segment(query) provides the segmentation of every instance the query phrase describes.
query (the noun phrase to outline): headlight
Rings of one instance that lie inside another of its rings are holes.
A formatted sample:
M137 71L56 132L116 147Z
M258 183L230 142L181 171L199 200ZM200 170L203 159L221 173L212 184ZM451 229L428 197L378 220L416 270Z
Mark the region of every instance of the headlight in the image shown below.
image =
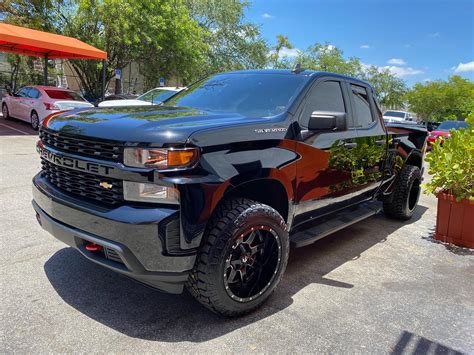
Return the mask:
M154 168L163 170L170 169L181 169L191 167L197 162L199 155L199 148L125 148L124 153L124 163L126 166L137 167L143 167Z
M156 184L140 183L124 181L123 189L124 193L124 199L128 201L149 202L160 203L179 204L179 194L178 190L172 187L161 186Z

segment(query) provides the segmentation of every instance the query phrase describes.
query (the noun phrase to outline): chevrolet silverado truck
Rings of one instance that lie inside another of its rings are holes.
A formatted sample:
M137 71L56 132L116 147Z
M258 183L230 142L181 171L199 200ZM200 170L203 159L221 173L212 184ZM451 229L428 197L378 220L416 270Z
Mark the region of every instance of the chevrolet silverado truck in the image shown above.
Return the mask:
M255 309L265 301L279 283L287 265L290 247L302 247L345 227L383 211L389 217L405 221L413 215L419 199L427 132L423 127L396 124L386 128L372 88L366 83L340 74L298 70L253 70L218 74L199 81L156 106L81 109L52 115L44 121L37 146L43 168L33 179L33 204L39 224L52 235L77 250L93 262L163 291L178 294L186 287L207 309L226 316L242 315Z

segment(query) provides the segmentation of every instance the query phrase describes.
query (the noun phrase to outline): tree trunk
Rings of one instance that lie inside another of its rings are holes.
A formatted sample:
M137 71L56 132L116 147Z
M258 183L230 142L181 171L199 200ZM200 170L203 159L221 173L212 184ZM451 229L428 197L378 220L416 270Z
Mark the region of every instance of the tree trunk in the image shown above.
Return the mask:
M121 94L122 92L122 81L123 80L115 78L115 89L114 93L117 94Z

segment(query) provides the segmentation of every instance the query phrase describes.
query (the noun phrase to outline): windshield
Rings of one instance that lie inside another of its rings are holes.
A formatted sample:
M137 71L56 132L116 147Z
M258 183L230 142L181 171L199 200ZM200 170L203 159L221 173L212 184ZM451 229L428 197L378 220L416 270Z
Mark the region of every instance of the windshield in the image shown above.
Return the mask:
M292 100L297 94L309 77L301 75L247 73L237 73L235 74L219 74L198 82L166 101L165 105L189 107L209 111L236 113L246 116L266 117L276 115L285 111Z
M405 118L405 113L403 112L390 111L386 111L383 115L383 116L387 116L401 118Z
M62 100L84 101L85 101L80 95L75 92L71 91L61 90L50 89L46 89L45 91L48 96L53 99Z
M444 121L446 122L442 122L438 127L437 130L449 131L450 129L454 129L467 128L468 126L469 125L465 122L461 121Z
M173 95L178 91L172 90L171 90L154 89L138 97L137 100L140 100L150 102L154 104L158 104L164 101Z

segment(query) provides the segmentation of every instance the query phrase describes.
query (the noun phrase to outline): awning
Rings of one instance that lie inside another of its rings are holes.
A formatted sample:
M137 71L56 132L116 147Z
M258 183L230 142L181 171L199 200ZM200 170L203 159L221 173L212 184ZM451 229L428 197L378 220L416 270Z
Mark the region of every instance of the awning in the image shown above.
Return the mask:
M107 59L107 53L74 38L12 25L3 23L0 23L0 51L31 56L46 57L50 59L59 58L99 59Z

